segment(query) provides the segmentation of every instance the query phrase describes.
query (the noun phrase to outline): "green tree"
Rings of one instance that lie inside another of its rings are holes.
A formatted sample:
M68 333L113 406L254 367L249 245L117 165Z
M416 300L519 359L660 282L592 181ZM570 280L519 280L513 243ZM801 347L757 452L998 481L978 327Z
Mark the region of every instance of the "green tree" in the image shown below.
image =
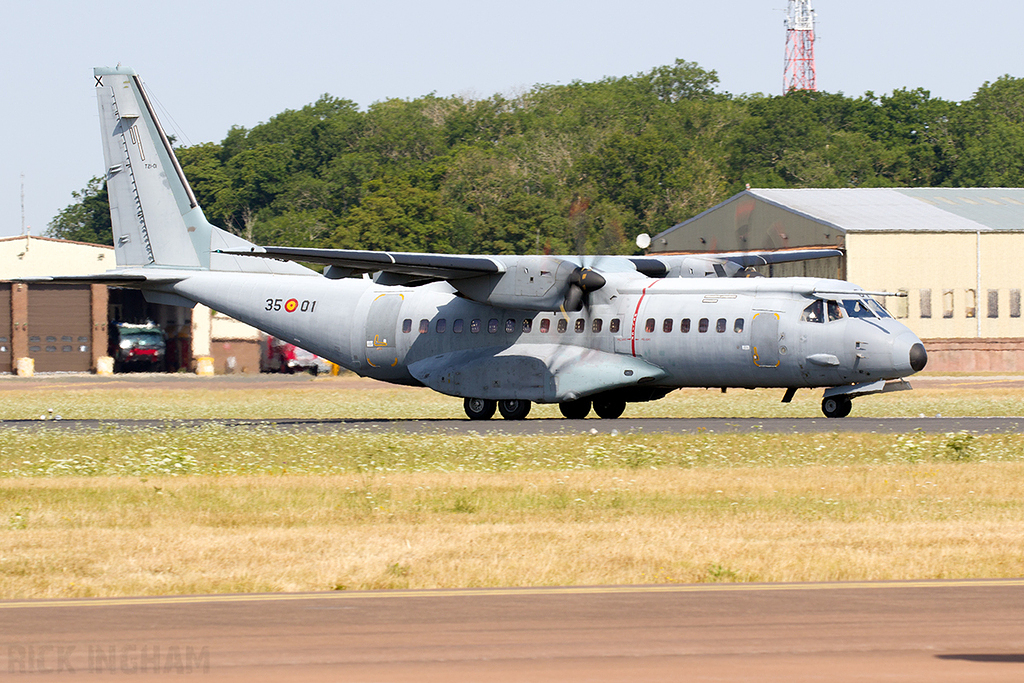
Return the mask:
M102 178L94 176L81 191L72 191L74 202L62 210L58 214L49 224L44 234L48 237L92 243L109 245L113 243L112 227L106 185Z

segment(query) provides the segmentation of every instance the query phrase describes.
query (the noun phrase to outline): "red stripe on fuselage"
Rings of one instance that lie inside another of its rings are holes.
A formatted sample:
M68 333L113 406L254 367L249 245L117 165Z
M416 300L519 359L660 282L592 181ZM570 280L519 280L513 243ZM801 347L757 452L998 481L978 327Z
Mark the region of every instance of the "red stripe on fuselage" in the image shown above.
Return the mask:
M657 280L643 290L638 300L638 302L632 319L631 340L631 352L633 357L636 357L636 326L639 310L647 291L662 280Z

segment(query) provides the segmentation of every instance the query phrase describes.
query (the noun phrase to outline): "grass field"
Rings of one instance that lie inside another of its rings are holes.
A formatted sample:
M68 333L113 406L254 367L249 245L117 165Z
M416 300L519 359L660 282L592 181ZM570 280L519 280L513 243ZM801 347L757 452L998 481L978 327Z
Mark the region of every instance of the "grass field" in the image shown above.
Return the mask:
M423 587L1004 577L1024 574L1024 435L922 434L574 434L531 437L380 433L352 430L323 434L210 426L193 429L107 429L75 433L0 430L0 598ZM51 409L68 417L459 417L460 402L419 390L354 388L331 380L206 392L201 385L153 390L55 383L0 395L5 417L39 415ZM1024 391L956 387L859 399L856 410L910 414L1020 414ZM736 415L815 414L818 400L810 391L793 406L779 406L777 392L689 392L627 413Z

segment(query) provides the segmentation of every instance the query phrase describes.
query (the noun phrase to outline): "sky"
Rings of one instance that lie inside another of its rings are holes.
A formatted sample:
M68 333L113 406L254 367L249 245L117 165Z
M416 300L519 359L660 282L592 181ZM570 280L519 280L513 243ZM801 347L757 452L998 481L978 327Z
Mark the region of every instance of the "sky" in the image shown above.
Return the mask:
M0 59L9 66L0 118L0 237L21 234L23 185L25 223L36 236L89 180L104 172L92 72L94 66L130 65L142 76L163 123L184 144L221 141L232 126L251 127L286 109L298 109L326 93L367 106L379 100L427 95L482 97L520 92L538 84L555 84L637 74L682 58L719 73L720 90L732 93L782 94L787 0L633 0L629 3L604 0L518 0L514 2L377 0L370 2L295 0L289 3L248 0L105 3L35 0L0 3ZM813 0L817 16L816 56L818 89L852 96L921 87L944 100L968 100L981 85L1005 74L1024 78L1024 54L1018 36L1024 21L1024 3L988 0L963 3L946 0Z

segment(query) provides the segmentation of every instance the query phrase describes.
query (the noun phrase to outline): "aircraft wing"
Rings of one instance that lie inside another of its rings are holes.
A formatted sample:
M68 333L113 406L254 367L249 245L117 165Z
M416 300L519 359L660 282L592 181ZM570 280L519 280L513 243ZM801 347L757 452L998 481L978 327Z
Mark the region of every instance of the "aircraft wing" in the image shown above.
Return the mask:
M334 249L279 247L262 247L246 250L220 250L220 253L239 256L249 256L294 261L318 263L341 269L343 275L378 272L392 273L419 279L438 280L454 280L507 272L505 266L499 259L478 256Z

